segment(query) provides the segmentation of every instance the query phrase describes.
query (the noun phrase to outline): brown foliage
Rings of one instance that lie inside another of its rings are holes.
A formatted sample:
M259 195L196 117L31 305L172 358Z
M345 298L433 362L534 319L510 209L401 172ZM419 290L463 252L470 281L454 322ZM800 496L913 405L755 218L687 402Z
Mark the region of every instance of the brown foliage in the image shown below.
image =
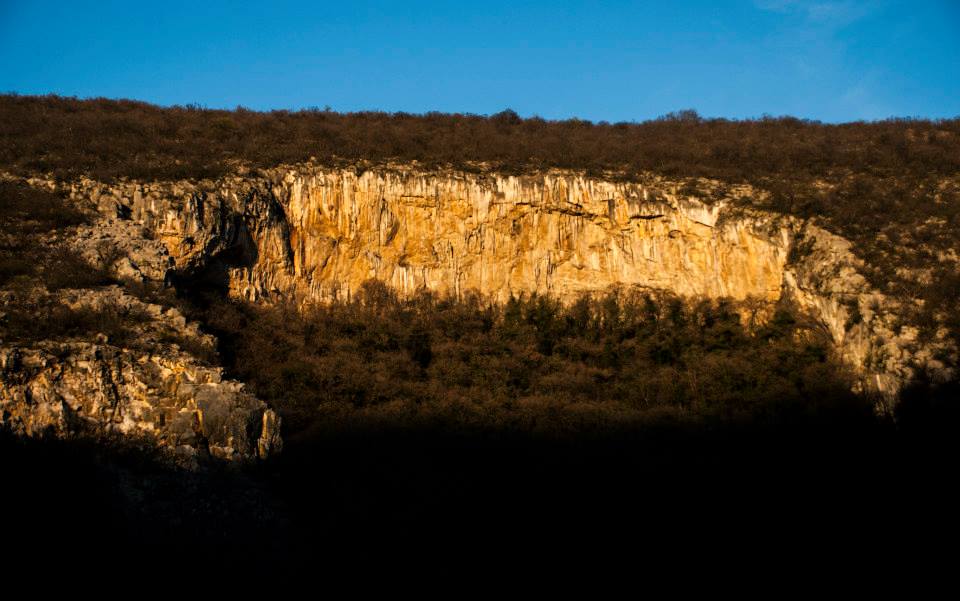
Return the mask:
M428 295L400 301L380 283L370 283L357 300L318 307L301 314L291 307L263 307L225 302L214 304L202 316L221 338L221 353L233 375L251 384L255 392L280 411L293 432L338 426L353 420L425 426L441 424L450 429L492 428L560 434L623 427L666 419L693 422L702 420L780 422L845 412L869 414L869 402L849 394L849 383L829 359L825 340L795 335L809 329L791 318L779 318L757 332L746 332L730 305L706 302L695 305L631 295L612 296L599 300L584 299L568 309L542 296L512 300L503 306L487 305L472 297L462 301Z
M19 183L0 181L0 285L4 285L18 276L38 276L49 290L65 288L83 288L109 284L115 281L108 272L109 260L102 265L92 265L74 250L52 239L46 239L44 235L53 231L73 227L87 222L89 217L58 194Z
M952 174L960 171L960 120L899 119L831 125L785 117L743 120L703 119L690 110L643 123L593 123L581 120L549 121L536 117L524 119L509 110L488 117L470 114L344 113L314 110L264 112L209 110L192 106L163 108L136 101L0 95L0 167L25 172L50 171L62 176L88 174L101 179L128 177L152 179L212 177L229 172L232 161L242 160L258 167L308 160L419 161L426 165L448 165L469 169L481 161L501 170L518 171L551 167L631 173L647 170L678 176L705 176L735 180L752 180L771 175L823 176L838 171L898 172Z

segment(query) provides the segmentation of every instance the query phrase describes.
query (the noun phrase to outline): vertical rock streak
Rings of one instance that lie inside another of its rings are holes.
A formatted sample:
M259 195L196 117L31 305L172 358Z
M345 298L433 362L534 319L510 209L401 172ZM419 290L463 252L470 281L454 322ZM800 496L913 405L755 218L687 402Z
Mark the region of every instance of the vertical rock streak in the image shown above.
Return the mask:
M759 213L718 224L723 204L712 206L659 191L657 201L644 200L651 192L643 185L606 182L570 175L548 175L537 177L486 176L451 173L422 174L390 170L368 171L359 176L348 170L292 171L261 180L226 181L215 194L189 191L183 183L178 190L149 189L129 198L135 201L132 218L158 224L157 233L181 270L195 269L215 258L225 259L231 293L253 301L284 293L312 300L343 299L369 278L381 279L404 295L423 288L450 295L474 291L498 301L524 293L550 293L564 300L617 285L651 287L691 296L778 299L788 250L785 220ZM191 201L177 203L185 194Z

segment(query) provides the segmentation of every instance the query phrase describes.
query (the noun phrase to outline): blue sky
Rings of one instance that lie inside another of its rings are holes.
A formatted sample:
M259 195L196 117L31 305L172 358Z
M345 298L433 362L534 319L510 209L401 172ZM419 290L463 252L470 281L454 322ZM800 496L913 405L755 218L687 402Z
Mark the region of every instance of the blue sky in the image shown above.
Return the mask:
M0 92L137 98L162 105L196 103L210 107L291 108L331 106L334 110L439 111L489 114L510 107L523 115L615 121L648 119L677 109L694 108L704 115L740 118L768 114L837 121L905 116L951 117L960 115L960 0L743 0L628 2L496 2L296 2L279 0L248 3L211 0L148 2L59 2L0 0Z

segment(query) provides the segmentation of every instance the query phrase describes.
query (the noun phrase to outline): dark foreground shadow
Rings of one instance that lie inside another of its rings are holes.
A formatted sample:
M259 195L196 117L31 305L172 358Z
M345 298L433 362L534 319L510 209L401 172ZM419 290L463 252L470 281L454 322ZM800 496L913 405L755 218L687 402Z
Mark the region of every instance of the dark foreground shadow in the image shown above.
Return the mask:
M130 575L190 564L209 570L251 570L280 577L336 576L383 567L486 569L513 569L531 562L577 567L607 556L645 571L659 566L725 562L806 562L811 565L901 554L907 549L931 549L929 541L948 540L957 527L955 436L913 436L885 423L840 428L825 424L763 429L730 426L712 431L665 428L556 439L491 432L457 433L385 429L328 433L290 442L282 457L268 464L240 469L210 464L195 472L167 468L147 456L84 444L2 437L4 546L25 569L60 561L64 569L106 568Z

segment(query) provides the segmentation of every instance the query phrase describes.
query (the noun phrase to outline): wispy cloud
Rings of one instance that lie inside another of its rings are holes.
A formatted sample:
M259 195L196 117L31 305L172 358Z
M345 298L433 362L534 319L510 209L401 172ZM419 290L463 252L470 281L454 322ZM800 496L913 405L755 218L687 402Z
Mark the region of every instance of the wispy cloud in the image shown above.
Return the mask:
M822 94L826 94L831 100L832 112L864 119L873 119L888 116L889 109L882 100L883 70L874 66L866 73L849 52L850 34L849 28L864 19L882 12L890 0L754 0L754 6L759 10L777 13L779 24L768 32L765 43L770 52L779 56L782 64L790 69L798 96L808 95L823 104Z
M753 0L756 7L762 10L768 10L778 12L785 12L793 5L797 4L799 0Z
M883 71L879 69L870 69L842 93L838 100L840 106L856 118L865 120L882 119L892 116L895 111L884 102L880 100L876 91L877 86L881 84Z
M879 1L855 0L754 0L754 5L761 10L802 16L811 25L817 25L833 29L840 28L855 22L873 13L882 7L883 2Z

